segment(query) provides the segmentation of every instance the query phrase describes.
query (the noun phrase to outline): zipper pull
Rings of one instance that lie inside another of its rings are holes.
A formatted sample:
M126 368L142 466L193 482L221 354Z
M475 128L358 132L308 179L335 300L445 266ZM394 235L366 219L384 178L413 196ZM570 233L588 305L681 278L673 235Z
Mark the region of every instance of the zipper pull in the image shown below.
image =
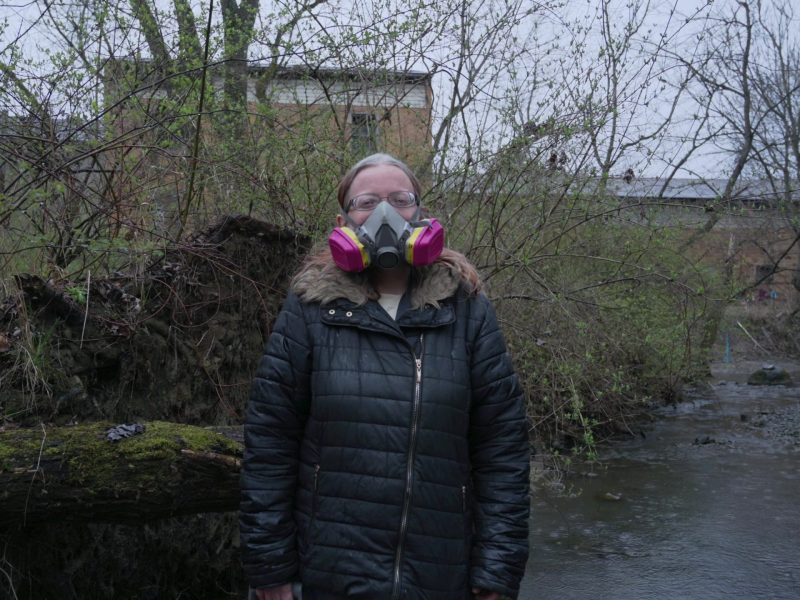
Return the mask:
M466 485L462 485L462 509L465 514L467 512L466 491Z
M318 487L318 477L320 470L320 466L319 464L315 464L314 474L313 489L316 494Z
M415 358L416 370L416 380L418 383L421 381L422 367L422 359L420 358Z

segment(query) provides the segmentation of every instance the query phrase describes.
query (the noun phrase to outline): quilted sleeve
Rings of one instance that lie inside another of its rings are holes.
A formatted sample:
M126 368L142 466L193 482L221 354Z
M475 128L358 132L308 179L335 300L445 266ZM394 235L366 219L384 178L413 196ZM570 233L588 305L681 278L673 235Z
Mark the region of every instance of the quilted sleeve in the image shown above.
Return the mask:
M284 303L257 369L251 390L244 428L245 447L241 478L240 528L243 568L252 588L271 587L289 582L296 577L298 568L295 525L292 514L298 469L300 446L310 401L311 351L307 326L301 305L296 296L290 295Z
M472 469L473 503L475 518L475 533L471 554L471 585L516 598L528 555L528 521L530 508L529 489L530 451L523 393L513 369L493 308L487 298L481 294L475 300L475 309L471 311L474 336L471 349L472 391L469 438Z

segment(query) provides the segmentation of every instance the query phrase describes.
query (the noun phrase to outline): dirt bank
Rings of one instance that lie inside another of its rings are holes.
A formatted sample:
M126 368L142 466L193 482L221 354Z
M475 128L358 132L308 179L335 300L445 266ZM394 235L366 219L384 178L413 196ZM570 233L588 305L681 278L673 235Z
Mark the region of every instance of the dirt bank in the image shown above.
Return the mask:
M142 420L159 420L198 425L241 424L254 368L285 295L289 279L311 243L307 238L252 218L226 217L187 240L166 249L144 271L76 281L50 280L19 274L16 288L0 302L0 428L32 427L44 433L46 427L96 421L127 423ZM183 598L212 599L243 597L246 587L239 564L237 513L208 513L125 525L96 522L19 523L0 533L0 598L93 598L99 600ZM35 463L27 471L31 477L43 476Z
M220 425L240 423L254 367L284 297L288 279L309 247L309 239L246 216L226 217L155 258L143 273L118 273L113 276L82 281L47 280L23 274L16 276L17 289L0 302L0 379L4 393L0 401L0 423L34 426L40 421L62 425L85 420L129 421L137 419L178 421L182 423Z

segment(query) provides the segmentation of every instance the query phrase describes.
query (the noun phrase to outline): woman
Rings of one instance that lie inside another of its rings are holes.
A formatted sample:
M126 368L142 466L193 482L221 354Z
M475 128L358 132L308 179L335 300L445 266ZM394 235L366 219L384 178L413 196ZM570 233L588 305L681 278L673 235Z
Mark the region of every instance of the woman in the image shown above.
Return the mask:
M502 595L515 597L528 555L529 453L523 398L490 303L481 292L477 273L462 255L441 247L441 228L435 220L420 221L420 183L405 164L383 153L359 161L343 178L337 191L341 211L328 249L311 257L296 275L256 373L246 420L241 513L243 565L259 600L291 600L291 582L302 581L303 600L390 599L498 600Z

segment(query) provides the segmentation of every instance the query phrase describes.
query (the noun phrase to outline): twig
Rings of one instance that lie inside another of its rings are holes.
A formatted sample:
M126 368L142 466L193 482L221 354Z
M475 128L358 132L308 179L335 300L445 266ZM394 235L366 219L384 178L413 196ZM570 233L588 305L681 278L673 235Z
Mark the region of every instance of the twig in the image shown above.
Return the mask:
M212 452L199 452L188 449L182 449L181 454L192 459L209 460L207 461L216 462L237 469L241 469L241 460L235 457L234 457Z
M43 423L39 423L42 429L43 435L38 456L36 465L33 470L33 474L26 498L23 514L23 526L26 524L27 510L31 493L36 476L40 469L41 459L46 438L47 437L46 430Z
M14 600L18 600L18 597L14 588L13 580L11 574L0 566L0 571L8 580L9 589L13 595Z
M739 321L737 321L737 324L754 344L755 346L766 354L768 354L768 351L756 341L753 337Z
M85 330L88 318L89 310L90 290L90 286L91 274L89 269L87 272L86 294L85 307L85 311L82 329L80 343L78 347L82 349L84 338Z

